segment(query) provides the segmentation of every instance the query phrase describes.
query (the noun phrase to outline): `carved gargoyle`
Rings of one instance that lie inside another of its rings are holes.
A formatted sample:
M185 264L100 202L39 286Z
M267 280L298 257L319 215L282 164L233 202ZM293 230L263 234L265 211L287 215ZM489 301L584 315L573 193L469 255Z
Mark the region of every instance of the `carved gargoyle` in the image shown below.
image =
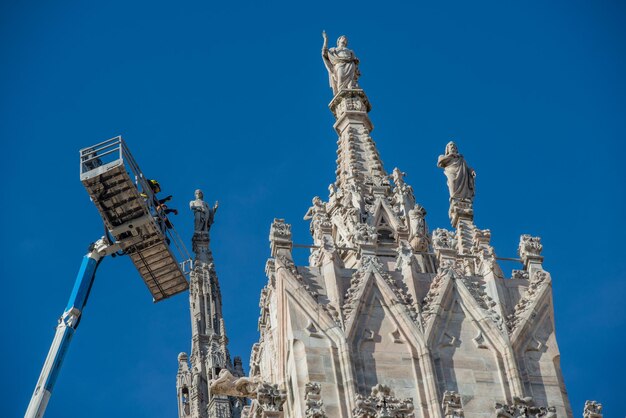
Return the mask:
M222 369L217 378L211 381L209 386L212 394L237 397L244 397L254 399L257 395L257 389L261 381L255 378L239 377L232 375L230 371L226 369Z

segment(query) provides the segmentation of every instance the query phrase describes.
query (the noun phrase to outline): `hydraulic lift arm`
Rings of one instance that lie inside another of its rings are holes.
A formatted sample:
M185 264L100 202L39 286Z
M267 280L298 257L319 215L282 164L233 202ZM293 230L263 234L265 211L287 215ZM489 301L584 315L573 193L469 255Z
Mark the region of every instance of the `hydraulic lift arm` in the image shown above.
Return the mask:
M68 303L62 315L59 320L56 332L24 418L39 418L43 417L45 410L73 335L79 324L82 312L86 303L94 280L97 267L103 258L119 250L119 245L109 243L106 237L103 237L90 246L89 252L84 256Z

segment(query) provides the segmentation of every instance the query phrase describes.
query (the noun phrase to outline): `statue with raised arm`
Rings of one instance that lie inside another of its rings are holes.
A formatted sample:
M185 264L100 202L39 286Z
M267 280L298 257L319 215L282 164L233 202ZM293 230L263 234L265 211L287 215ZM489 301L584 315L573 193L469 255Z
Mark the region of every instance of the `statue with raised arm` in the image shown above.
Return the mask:
M196 199L190 202L190 208L194 213L194 235L198 235L204 233L208 233L212 224L213 224L215 214L218 208L218 202L216 201L214 206L210 207L203 199L203 192L199 189L195 191L195 197Z
M359 62L353 51L347 48L348 40L346 36L342 35L337 40L337 47L328 48L328 39L324 30L322 34L324 40L322 51L322 58L329 74L329 82L335 95L344 89L359 89L357 81L360 74L358 66Z
M476 174L474 170L468 166L463 156L459 154L457 146L454 142L449 142L446 147L445 155L440 155L438 159L437 166L444 169L444 173L447 178L447 184L449 189L450 201L457 200L472 202L475 194L475 178Z

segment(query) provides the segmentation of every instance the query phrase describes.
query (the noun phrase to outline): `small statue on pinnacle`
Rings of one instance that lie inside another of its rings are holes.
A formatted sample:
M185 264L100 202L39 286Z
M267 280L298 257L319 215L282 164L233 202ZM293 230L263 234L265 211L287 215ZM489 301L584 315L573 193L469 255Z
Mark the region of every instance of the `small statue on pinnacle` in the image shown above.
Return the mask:
M322 34L324 40L322 50L322 58L329 74L329 82L334 94L338 94L341 90L348 89L360 89L357 81L360 75L358 66L359 62L353 51L347 48L348 40L346 36L342 35L337 40L337 47L328 48L328 38L324 30Z
M475 195L475 178L476 174L474 170L468 166L463 156L459 154L457 146L454 142L449 142L446 147L445 151L445 155L440 155L438 159L437 166L444 169L444 173L447 178L447 184L449 189L450 201L459 201L472 202Z
M210 228L214 221L214 217L219 205L216 200L214 207L211 208L203 199L203 192L199 189L195 191L195 200L190 201L190 208L194 213L194 236L209 232Z
M192 239L192 249L195 254L196 252L197 259L204 262L208 262L210 261L207 255L209 252L209 231L214 221L215 214L218 208L218 202L216 201L214 206L210 207L203 199L203 192L199 189L195 191L195 200L190 201L190 208L194 214L194 233Z

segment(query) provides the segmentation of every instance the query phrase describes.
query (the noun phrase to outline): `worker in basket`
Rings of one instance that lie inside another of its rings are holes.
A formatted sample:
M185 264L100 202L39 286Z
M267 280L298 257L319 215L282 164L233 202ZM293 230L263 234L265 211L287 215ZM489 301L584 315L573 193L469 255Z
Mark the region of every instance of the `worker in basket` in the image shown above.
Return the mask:
M178 210L168 207L165 203L172 199L172 195L169 195L162 199L157 198L156 194L161 192L161 187L159 182L154 179L148 180L148 184L153 194L153 204L157 211L157 215L155 219L161 228L162 232L165 234L167 229L173 228L173 225L166 215L172 213L177 216ZM147 200L149 196L145 193L140 194ZM165 239L169 244L169 239Z

